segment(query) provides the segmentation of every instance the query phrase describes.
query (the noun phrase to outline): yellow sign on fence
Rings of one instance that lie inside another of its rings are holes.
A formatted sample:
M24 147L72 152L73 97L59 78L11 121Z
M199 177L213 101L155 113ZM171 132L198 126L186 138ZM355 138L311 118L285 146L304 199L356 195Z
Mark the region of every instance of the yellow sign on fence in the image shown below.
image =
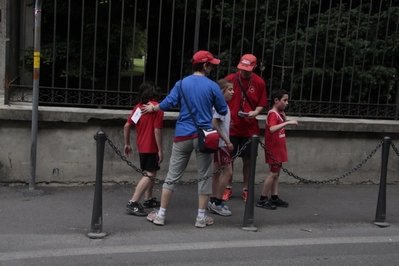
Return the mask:
M35 70L36 68L40 68L40 52L34 52L34 66Z

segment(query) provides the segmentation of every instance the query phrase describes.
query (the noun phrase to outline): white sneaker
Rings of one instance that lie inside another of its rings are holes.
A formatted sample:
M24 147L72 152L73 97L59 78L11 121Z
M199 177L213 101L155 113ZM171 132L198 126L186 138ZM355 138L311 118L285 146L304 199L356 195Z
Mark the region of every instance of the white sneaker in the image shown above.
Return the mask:
M208 200L207 209L208 210L210 211L211 209L212 203L209 201Z
M202 218L200 218L197 216L196 220L195 227L202 228L206 227L208 225L212 225L214 222L214 220L210 217L206 215Z
M209 201L208 200L207 210L211 211L212 209L212 205L213 203ZM228 210L229 210L229 207L223 203L222 203L225 209Z
M149 215L148 213L147 220L153 222L154 224L163 226L164 224L165 216L158 215L158 211L156 210L152 211Z
M210 208L211 208L212 211L222 216L230 216L232 214L230 210L229 211L227 207L226 209L226 207L223 203L219 205L215 205L215 203L213 203Z

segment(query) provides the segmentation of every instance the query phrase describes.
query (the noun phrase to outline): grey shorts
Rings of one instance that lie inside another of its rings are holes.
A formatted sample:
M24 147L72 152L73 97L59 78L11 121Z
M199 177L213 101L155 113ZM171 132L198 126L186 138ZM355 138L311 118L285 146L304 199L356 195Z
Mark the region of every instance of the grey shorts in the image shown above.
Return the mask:
M183 174L186 169L191 156L193 150L195 150L198 168L198 174L197 178L201 179L204 177L209 177L209 178L198 183L198 195L207 195L212 193L212 180L213 158L213 154L207 154L198 152L198 142L197 138L193 139L173 143L171 156L169 164L169 169L163 187L173 191L176 190L177 186L176 184L167 184L167 182L177 182L182 178Z

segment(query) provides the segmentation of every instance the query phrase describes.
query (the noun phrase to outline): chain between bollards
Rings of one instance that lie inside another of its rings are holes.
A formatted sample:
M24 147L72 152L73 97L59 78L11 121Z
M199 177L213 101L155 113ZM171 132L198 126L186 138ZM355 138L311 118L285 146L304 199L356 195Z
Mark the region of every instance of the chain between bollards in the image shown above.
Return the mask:
M243 224L242 229L248 231L257 231L258 229L254 225L254 197L255 193L254 189L256 169L257 155L259 141L259 137L257 135L253 135L251 139L251 150L250 173L248 189L248 195L245 208Z
M91 230L89 234L88 232L88 237L93 239L104 238L107 234L102 231L103 220L102 218L103 214L102 209L102 184L104 156L105 142L107 138L106 134L102 131L98 131L95 137L97 145L96 144L97 150L96 173L95 192L94 197L92 217L91 226Z

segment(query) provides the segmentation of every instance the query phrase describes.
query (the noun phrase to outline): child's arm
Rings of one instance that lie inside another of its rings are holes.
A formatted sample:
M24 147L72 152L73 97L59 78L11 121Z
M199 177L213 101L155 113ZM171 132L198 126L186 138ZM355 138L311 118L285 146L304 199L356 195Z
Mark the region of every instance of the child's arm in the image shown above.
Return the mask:
M163 155L162 140L162 129L158 128L155 128L154 130L155 138L158 149L158 155L159 161L158 159L158 164L162 163L163 159Z
M297 127L298 123L296 120L289 120L291 121L287 121L283 123L276 125L270 127L270 132L273 133L280 130L286 126L289 125L296 125Z
M124 128L124 140L125 144L124 149L124 155L129 158L132 153L132 149L130 143L130 131L131 125L129 123L125 123Z
M218 133L220 138L225 142L229 149L230 150L232 151L234 148L232 144L225 134L222 131L219 125L219 123L220 119L216 118L213 118L212 120L212 124L214 128L215 128Z

